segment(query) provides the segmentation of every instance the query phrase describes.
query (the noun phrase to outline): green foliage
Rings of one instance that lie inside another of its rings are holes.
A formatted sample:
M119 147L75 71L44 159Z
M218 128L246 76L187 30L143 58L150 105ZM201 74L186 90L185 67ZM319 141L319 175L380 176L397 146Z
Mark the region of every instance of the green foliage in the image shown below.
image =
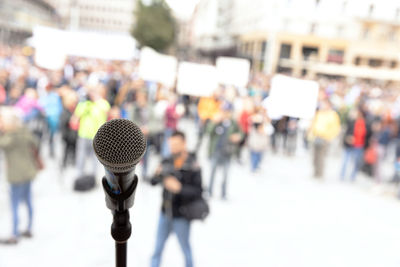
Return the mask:
M163 51L172 45L175 39L176 29L176 23L171 11L167 4L162 0L155 0L149 5L144 5L141 0L139 0L135 14L136 16L136 22L132 31L132 34L139 43L141 47L148 46L160 52Z

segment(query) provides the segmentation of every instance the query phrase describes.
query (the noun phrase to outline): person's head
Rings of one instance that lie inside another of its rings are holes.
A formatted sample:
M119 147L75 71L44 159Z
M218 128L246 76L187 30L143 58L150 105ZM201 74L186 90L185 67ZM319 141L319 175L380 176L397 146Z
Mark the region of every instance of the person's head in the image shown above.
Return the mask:
M22 122L20 117L16 109L12 107L2 107L0 110L0 130L3 132L8 132L13 131L22 126Z
M332 106L329 100L327 99L326 99L322 101L321 104L320 109L325 111L328 110L332 109Z
M222 106L222 117L224 120L231 119L233 114L233 107L231 103L227 102L225 102Z
M76 109L75 108L78 102L78 96L76 92L72 90L64 92L62 100L63 100L64 107L70 110Z
M178 131L174 131L169 139L169 145L171 153L174 156L178 156L182 154L182 153L186 151L186 138L184 133L180 131L176 130Z
M109 111L108 118L109 120L114 119L122 118L121 117L121 111L119 107L117 106L113 106Z

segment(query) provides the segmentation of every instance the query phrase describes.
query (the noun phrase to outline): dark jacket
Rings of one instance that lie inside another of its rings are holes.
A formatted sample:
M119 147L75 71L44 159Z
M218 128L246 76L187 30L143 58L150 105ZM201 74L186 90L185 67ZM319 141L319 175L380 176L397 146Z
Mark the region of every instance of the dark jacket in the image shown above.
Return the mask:
M78 137L77 131L71 129L70 124L70 120L72 116L72 112L70 111L66 108L64 108L61 114L60 121L60 128L62 136L62 139L67 143L71 144L75 144L77 140L77 135Z
M209 157L215 157L224 159L228 159L237 152L238 148L238 144L233 143L228 139L234 134L241 134L243 139L243 134L240 129L239 125L233 120L225 120L228 121L228 125L224 125L224 121L217 124L213 123L215 122L210 122L207 127L207 132L210 136L209 147L208 149Z
M162 212L169 216L176 218L183 217L180 208L202 197L202 181L201 170L197 163L195 154L189 154L181 169L174 169L174 162L172 157L167 158L162 161L162 170L160 174L153 177L151 183L154 185L161 183L164 177L171 175L177 178L182 185L182 189L178 194L174 194L168 191L164 188L163 193Z

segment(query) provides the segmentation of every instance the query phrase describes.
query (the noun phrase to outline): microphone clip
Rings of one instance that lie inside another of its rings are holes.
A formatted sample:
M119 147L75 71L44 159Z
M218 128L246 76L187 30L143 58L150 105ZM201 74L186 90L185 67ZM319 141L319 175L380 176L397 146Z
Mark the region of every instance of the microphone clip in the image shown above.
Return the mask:
M130 238L132 229L130 221L129 209L133 204L135 193L136 188L138 183L138 179L136 174L134 180L127 190L119 194L115 194L112 190L108 184L107 179L103 176L102 182L103 188L105 192L106 196L106 201L107 207L111 209L113 214L113 222L111 228L111 234L114 240L118 243L124 243Z

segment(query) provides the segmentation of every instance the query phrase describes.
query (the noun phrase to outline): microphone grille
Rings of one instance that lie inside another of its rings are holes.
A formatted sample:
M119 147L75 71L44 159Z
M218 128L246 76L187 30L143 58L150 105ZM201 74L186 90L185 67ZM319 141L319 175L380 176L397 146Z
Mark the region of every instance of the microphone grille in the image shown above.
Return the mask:
M100 127L95 136L93 142L93 147L96 155L100 162L110 171L118 173L128 172L129 171L136 166L144 154L146 149L146 141L142 132L138 126L130 120L122 119L114 119L107 122Z

